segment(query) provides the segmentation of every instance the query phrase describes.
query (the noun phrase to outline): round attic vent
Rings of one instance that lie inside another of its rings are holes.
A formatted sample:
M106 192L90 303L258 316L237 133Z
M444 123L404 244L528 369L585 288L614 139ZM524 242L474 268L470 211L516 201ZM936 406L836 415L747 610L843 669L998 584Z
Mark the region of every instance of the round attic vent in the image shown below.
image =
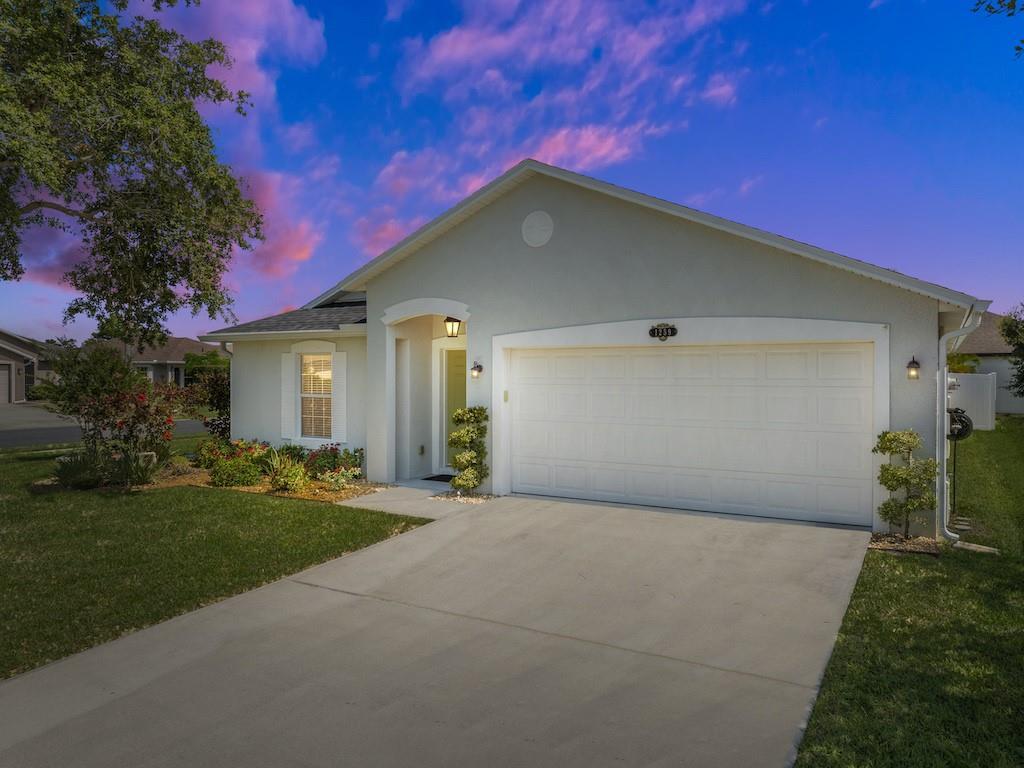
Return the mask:
M538 210L527 215L522 224L522 234L525 244L535 248L543 246L549 242L553 233L554 224L552 218L546 211Z

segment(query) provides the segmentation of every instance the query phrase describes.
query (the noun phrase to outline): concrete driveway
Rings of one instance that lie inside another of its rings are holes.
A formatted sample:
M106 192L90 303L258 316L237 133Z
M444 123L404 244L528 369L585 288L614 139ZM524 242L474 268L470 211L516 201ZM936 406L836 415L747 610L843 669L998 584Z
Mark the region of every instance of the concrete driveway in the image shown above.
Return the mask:
M78 441L81 436L80 430L73 420L50 412L39 402L20 403L0 405L0 448L17 447L25 447ZM203 433L205 431L201 421L191 420L179 420L175 426L175 432L178 436Z
M864 556L868 532L777 521L508 497L460 511L413 532L0 684L0 764L7 766L411 766L784 766L791 760Z

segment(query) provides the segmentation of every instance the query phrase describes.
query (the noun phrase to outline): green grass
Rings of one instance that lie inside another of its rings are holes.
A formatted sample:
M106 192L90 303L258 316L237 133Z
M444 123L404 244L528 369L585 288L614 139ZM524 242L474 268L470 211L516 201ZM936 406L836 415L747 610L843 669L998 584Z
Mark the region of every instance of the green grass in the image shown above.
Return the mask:
M799 768L908 766L972 766L996 768L1024 765L1024 560L951 550L937 558L869 551L842 627L796 763Z
M975 431L972 436L958 445L958 464L957 513L972 520L973 530L962 537L967 541L998 547L1006 554L1024 557L1024 416L1008 417L999 417L995 431Z
M939 558L869 551L849 606L799 753L798 767L969 766L996 768L1024 765L1024 418L1001 418L995 431L977 432L959 446L959 513L971 518L976 528L963 539L999 547L1004 554L997 556L947 549Z
M284 499L213 488L178 487L137 492L32 490L31 482L52 475L53 459L65 449L0 451L0 678L10 676L371 544L427 521L318 502ZM191 450L198 437L174 441L178 450Z

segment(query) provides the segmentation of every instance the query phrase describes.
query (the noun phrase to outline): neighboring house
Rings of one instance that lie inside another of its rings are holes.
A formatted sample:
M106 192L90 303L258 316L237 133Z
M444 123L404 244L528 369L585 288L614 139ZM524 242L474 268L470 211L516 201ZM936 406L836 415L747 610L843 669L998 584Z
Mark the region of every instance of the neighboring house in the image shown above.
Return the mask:
M211 333L203 340L232 342L232 435L310 446L331 442L366 448L369 479L394 481L450 472L447 439L451 409L464 404L488 407L489 490L882 527L875 511L886 492L875 482L881 459L870 452L879 431L912 427L923 436L927 452L944 461L945 441L935 441L946 414L937 385L941 335L973 324L989 303L961 292L527 159L297 310Z
M185 382L185 355L189 353L200 354L215 352L221 356L230 357L229 353L219 345L208 344L191 338L170 336L163 345L144 348L140 351L129 346L126 351L132 364L139 369L152 381L159 383L170 383L182 386ZM125 346L122 342L110 340L102 343L118 346L119 350Z
M39 343L11 332L0 329L0 405L25 401L27 389L31 386L31 372L39 359L41 350Z
M999 327L1002 316L991 312L985 312L979 328L966 338L957 351L978 356L981 361L976 373L996 373L996 404L995 409L997 413L1024 414L1024 399L1011 393L1008 388L1013 372L1010 356L1013 351L1002 336Z

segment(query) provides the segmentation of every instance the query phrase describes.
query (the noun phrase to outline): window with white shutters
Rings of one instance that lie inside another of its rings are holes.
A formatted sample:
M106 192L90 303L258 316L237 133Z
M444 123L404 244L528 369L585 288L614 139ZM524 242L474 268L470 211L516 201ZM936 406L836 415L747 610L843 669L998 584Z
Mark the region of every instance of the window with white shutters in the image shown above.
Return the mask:
M301 433L302 437L332 438L332 356L328 354L302 354L300 364L300 385Z

